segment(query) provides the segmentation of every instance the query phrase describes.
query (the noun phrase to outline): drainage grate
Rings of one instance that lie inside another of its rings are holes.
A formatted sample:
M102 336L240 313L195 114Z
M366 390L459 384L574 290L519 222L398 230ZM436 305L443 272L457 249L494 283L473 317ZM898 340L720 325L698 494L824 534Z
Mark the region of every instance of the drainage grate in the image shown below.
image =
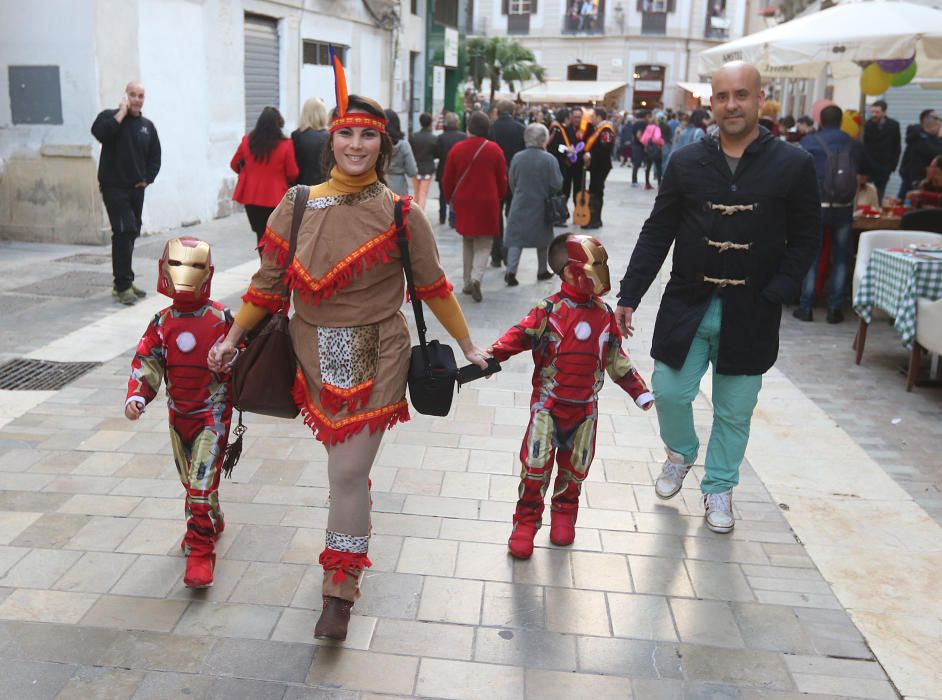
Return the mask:
M19 358L9 361L0 366L0 390L58 390L101 364L96 362L58 362Z

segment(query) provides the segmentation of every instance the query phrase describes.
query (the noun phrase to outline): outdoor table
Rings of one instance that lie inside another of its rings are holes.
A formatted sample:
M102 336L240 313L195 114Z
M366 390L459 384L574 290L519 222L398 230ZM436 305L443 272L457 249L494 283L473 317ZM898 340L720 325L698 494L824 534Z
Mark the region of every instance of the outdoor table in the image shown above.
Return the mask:
M901 334L903 346L909 348L915 336L917 298L936 300L942 297L942 250L916 247L903 249L877 249L873 251L856 296L853 301L855 311L868 325L872 319L872 308L876 307L883 310L895 319L894 327Z
M876 230L898 230L900 227L901 217L895 216L882 216L872 217L860 215L855 215L853 219L852 230L857 233Z

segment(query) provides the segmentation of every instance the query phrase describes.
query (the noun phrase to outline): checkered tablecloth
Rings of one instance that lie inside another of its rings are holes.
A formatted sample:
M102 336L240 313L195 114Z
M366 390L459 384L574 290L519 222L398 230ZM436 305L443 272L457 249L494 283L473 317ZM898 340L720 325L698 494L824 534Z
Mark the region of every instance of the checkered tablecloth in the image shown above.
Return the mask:
M900 332L904 346L910 347L915 335L917 298L942 299L942 252L924 252L877 249L872 254L853 303L855 311L867 323L871 322L873 306L881 309L895 319L895 328Z

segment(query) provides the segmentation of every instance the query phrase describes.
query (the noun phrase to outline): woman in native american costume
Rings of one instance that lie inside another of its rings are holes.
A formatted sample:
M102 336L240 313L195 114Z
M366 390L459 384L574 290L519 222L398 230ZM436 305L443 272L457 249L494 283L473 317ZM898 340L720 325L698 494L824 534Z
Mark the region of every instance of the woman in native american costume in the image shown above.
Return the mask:
M322 612L314 630L317 638L343 640L363 570L371 565L367 555L370 526L369 473L384 431L409 417L405 391L411 344L407 323L400 310L404 297L404 277L393 214L399 197L385 186L384 173L392 150L382 107L373 100L348 94L336 60L338 102L325 151L328 181L311 189L297 239L296 255L285 272L295 194L291 189L272 215L260 246L262 259L227 338L210 352L210 363L221 366L230 361L243 334L259 325L268 314L279 311L292 295L296 309L289 326L299 366L293 395L307 424L327 449L330 493L326 545L318 560L324 567ZM418 295L458 343L468 361L486 367L486 353L472 343L464 316L440 265L432 230L422 211L416 207L407 218L410 257ZM404 213L409 214L409 200L403 197Z

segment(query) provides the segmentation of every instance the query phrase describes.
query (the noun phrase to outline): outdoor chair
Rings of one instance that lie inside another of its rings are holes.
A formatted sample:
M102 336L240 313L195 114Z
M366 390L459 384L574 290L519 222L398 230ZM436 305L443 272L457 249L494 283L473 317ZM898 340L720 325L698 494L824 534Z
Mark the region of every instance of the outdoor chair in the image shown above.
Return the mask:
M910 230L927 231L942 234L942 208L925 208L911 211L903 214L900 223L901 230Z
M856 299L857 294L861 280L866 270L873 250L880 248L906 247L910 244L942 244L942 234L925 231L907 230L903 231L883 230L877 230L860 233L856 261L852 278L852 299ZM855 362L858 366L861 361L866 340L868 325L863 318L859 318L858 327L852 347L856 351ZM873 314L878 312L874 307Z
M917 301L916 335L912 347L907 375L906 391L910 392L919 373L922 355L927 352L936 353L942 353L942 299L934 301L921 298Z

